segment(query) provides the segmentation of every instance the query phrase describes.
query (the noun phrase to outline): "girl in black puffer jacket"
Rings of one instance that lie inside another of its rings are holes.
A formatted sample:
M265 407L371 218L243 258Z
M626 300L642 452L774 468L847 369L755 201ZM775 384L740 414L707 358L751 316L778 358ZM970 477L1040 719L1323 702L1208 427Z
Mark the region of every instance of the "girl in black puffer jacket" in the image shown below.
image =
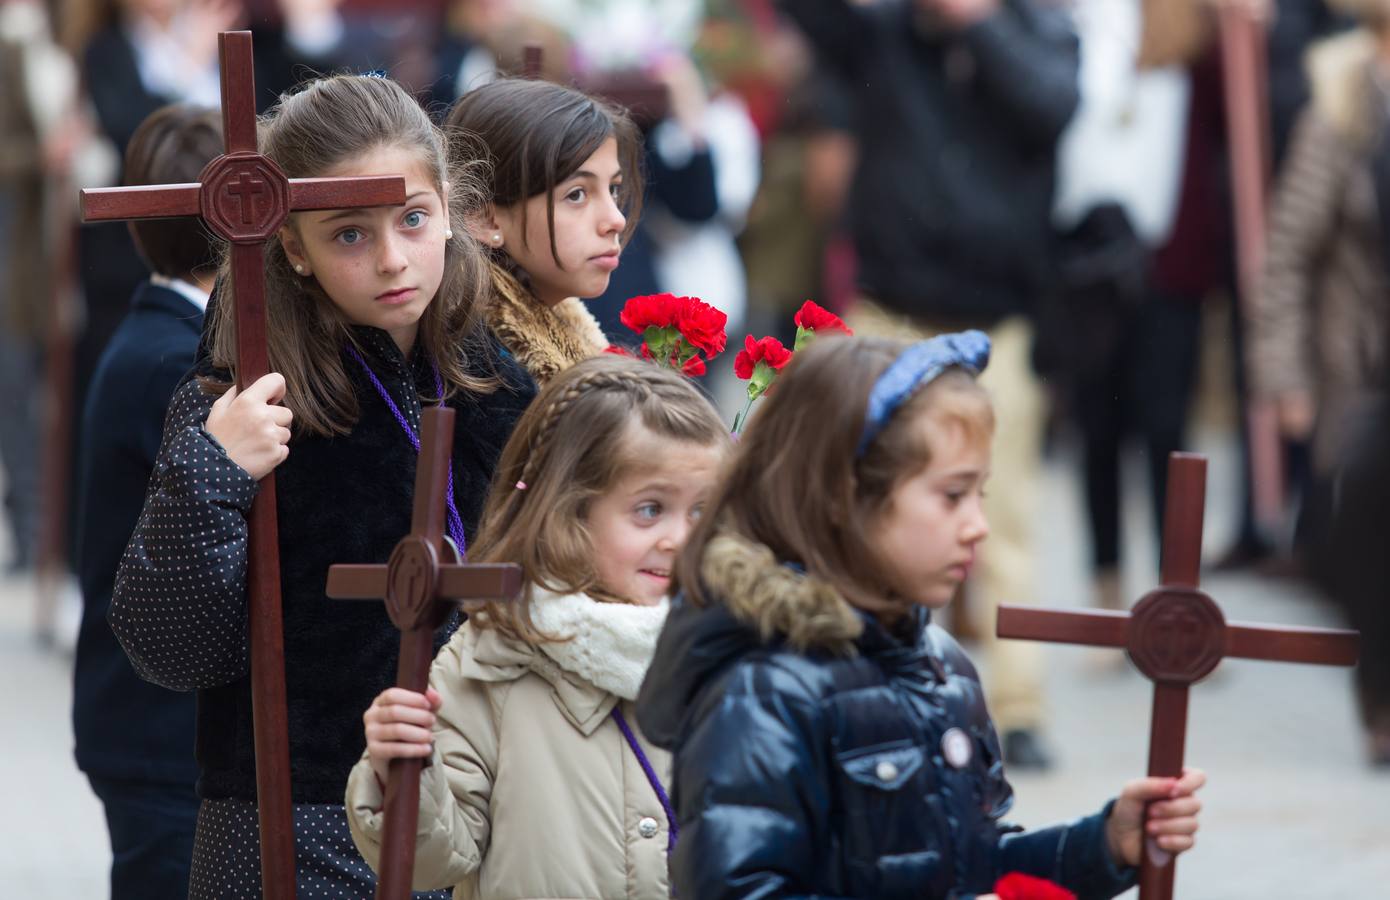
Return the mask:
M639 699L639 720L650 740L674 751L674 799L681 833L672 860L672 883L683 898L808 896L950 898L989 896L1001 875L1015 872L1049 879L1085 898L1109 898L1132 886L1145 832L1173 854L1192 847L1204 775L1192 769L1181 779L1137 779L1100 811L1069 824L1023 833L1000 822L1013 801L978 676L960 647L929 619L954 596L988 530L980 505L993 427L991 403L973 379L988 359L988 340L976 331L917 343L830 337L799 353L742 443L723 488L687 545L677 574L683 593L673 606Z

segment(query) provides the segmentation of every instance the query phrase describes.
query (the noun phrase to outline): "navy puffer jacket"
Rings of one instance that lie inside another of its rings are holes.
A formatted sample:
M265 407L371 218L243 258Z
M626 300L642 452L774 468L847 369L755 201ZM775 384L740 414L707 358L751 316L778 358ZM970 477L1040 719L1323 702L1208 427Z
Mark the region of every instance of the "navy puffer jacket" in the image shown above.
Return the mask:
M1013 801L976 671L957 644L919 609L892 632L847 604L825 584L778 563L766 547L722 534L709 543L702 568L706 589L717 601L704 608L676 600L637 703L641 727L649 740L674 752L674 799L681 833L672 860L672 883L681 898L861 897L874 898L965 898L990 891L998 876L1014 870L1054 880L1084 898L1109 898L1134 885L1134 869L1118 870L1105 847L1104 823L1109 807L1072 823L1024 833L999 821Z

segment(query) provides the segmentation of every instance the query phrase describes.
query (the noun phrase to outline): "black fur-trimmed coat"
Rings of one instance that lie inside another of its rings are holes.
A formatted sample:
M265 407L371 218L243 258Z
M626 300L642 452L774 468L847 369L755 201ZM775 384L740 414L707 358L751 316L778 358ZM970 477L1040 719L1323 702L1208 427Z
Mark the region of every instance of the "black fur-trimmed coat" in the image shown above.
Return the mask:
M409 532L417 452L360 367L349 359L346 363L362 412L350 435L339 437L300 436L291 441L289 457L276 471L293 799L297 803L341 803L348 773L365 747L361 715L378 692L394 683L400 639L381 602L336 602L325 595L327 568L334 563L385 563L397 540ZM176 690L199 690L197 741L200 797L255 799L246 591L247 516L258 486L202 428L214 399L189 379L174 396L143 511L120 566L108 620L141 677ZM497 460L519 416L534 396L534 382L491 341L486 356L471 365L478 372L498 371L503 385L491 395L458 394L447 402L456 412L453 458L454 494L467 537L472 538ZM433 378L422 353L406 359L384 331L358 328L366 360L418 434L422 394L433 393ZM457 624L452 621L436 635L436 649Z
M778 562L767 547L725 534L706 547L701 575L712 602L703 609L679 598L672 607L638 700L638 720L648 740L673 752L673 798L681 831L671 863L674 894L706 900L742 897L924 898L958 900L990 891L999 875L1019 871L1058 882L1085 900L1113 897L1134 884L1134 869L1117 870L1106 847L1104 825L1109 808L1067 824L1023 833L1001 821L1013 803L998 742L975 669L958 645L919 608L891 631L845 602L830 586Z

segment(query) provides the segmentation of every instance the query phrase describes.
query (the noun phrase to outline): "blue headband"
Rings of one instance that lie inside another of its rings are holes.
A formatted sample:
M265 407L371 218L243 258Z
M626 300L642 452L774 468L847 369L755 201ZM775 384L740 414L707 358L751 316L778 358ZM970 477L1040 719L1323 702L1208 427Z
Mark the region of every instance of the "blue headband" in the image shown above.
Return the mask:
M896 410L923 385L928 383L949 368L959 366L976 375L983 371L989 360L991 341L982 331L969 331L942 335L913 344L900 355L876 381L869 395L862 435L856 453L856 458L862 458L871 442L878 436Z

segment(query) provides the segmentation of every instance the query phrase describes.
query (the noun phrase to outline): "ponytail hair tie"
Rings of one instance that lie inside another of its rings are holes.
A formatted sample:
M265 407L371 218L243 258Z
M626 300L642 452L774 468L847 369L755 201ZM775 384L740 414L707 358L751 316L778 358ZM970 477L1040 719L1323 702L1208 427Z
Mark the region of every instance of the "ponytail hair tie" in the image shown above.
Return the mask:
M965 332L946 334L912 344L897 357L876 381L869 395L861 438L855 454L857 460L862 458L872 442L884 428L894 412L919 389L951 367L961 367L976 376L984 370L989 360L991 345L988 336L976 329Z
M520 491L525 491L528 486L524 481L518 480L515 485L515 488Z

